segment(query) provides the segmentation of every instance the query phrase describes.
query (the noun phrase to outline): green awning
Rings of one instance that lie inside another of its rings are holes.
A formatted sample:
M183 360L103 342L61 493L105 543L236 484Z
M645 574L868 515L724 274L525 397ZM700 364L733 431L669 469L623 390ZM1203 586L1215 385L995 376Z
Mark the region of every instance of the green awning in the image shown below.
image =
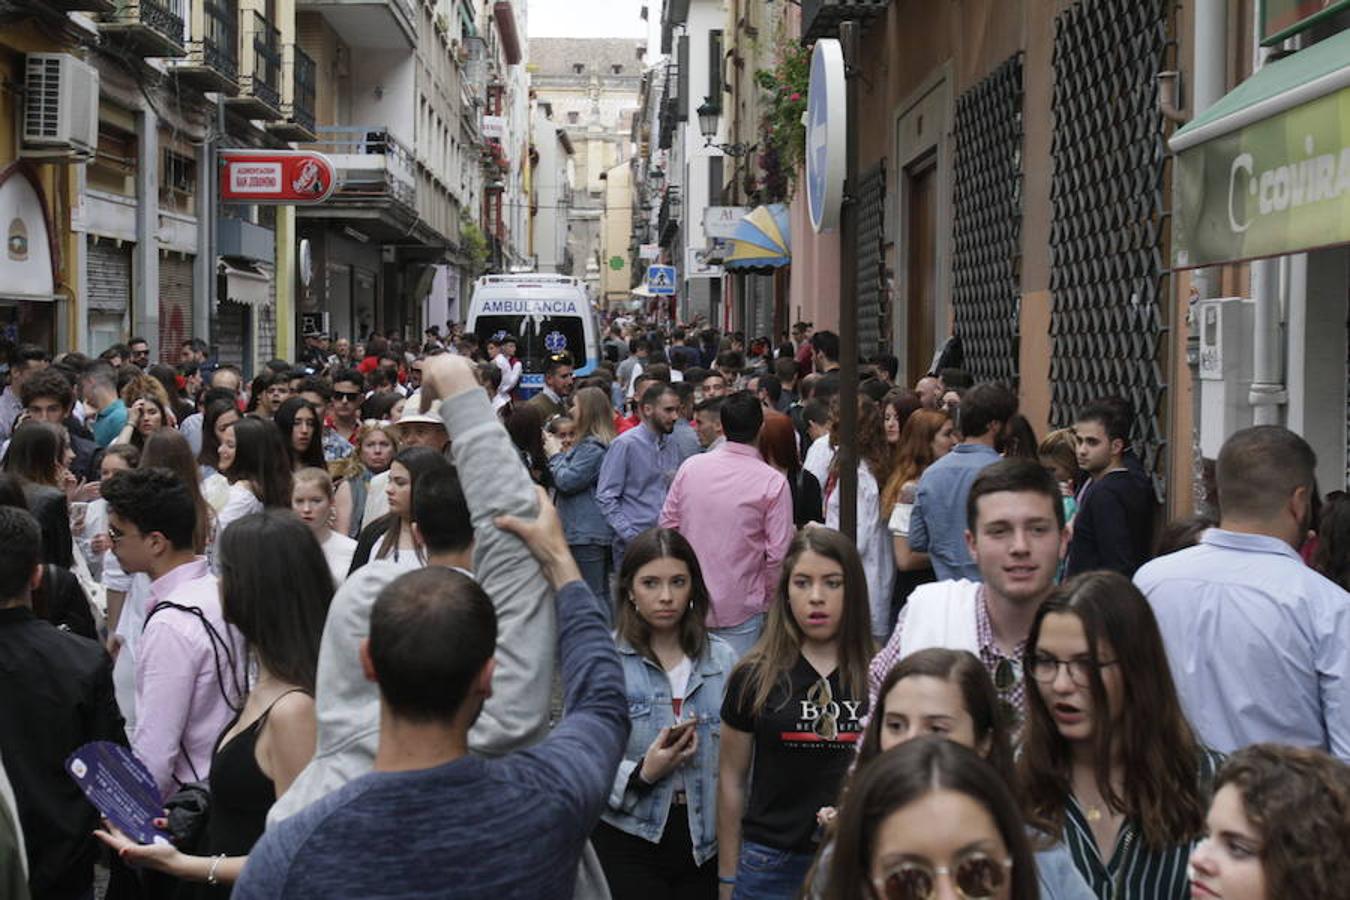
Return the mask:
M1350 86L1350 30L1345 30L1308 48L1266 65L1176 132L1168 142L1172 150L1178 153L1209 140L1287 111L1303 104Z
M1178 196L1173 233L1173 264L1179 269L1296 253L1350 242L1350 30L1266 66L1174 134L1169 145L1177 155L1175 177Z

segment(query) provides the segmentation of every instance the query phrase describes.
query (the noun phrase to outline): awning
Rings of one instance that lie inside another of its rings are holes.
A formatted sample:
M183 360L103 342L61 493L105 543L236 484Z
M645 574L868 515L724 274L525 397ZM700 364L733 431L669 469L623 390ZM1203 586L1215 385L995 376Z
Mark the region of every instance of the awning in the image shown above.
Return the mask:
M783 203L758 207L743 217L733 233L730 250L723 262L724 268L731 270L770 270L789 264L791 260L791 235L788 209Z
M256 307L267 305L270 301L270 277L260 270L243 263L222 261L221 268L226 277L225 290L220 299Z
M1173 237L1174 265L1185 268L1292 253L1350 242L1350 30L1341 33L1267 65L1173 135L1168 144L1178 154L1176 172L1180 199Z

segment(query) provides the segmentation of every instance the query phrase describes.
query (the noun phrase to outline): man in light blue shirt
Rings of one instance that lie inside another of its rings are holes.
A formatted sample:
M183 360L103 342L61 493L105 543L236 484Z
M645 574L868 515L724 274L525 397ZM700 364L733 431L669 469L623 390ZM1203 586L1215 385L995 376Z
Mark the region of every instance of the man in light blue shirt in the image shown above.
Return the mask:
M1001 385L989 383L975 386L962 398L957 426L962 433L962 441L946 455L929 466L920 478L907 538L912 551L929 553L938 581L966 579L977 582L981 580L979 569L970 556L966 542L967 502L971 486L982 470L1001 459L999 450L1007 424L1017 412L1018 402L1015 394Z
M1158 621L1184 711L1206 745L1226 753L1260 741L1319 748L1350 762L1350 594L1306 566L1296 551L1310 529L1316 455L1300 436L1277 425L1240 430L1226 441L1217 460L1216 479L1222 507L1221 527L1206 531L1198 545L1154 560L1137 571L1134 581L1149 599Z
M681 462L680 450L671 435L679 413L679 397L668 383L656 383L646 389L640 403L641 424L619 435L610 445L598 476L596 502L615 533L614 567L619 568L626 545L639 533L657 524L666 495Z
M86 408L97 414L91 426L96 444L101 448L106 448L118 435L127 422L128 410L118 395L115 369L110 365L101 361L93 364L81 374L79 382L81 397Z

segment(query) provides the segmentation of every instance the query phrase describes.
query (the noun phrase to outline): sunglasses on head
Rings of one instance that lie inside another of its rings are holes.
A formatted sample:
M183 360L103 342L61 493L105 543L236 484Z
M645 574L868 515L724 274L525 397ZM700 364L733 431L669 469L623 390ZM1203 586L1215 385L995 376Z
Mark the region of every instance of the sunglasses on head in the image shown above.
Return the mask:
M964 855L953 867L935 867L919 861L904 861L874 881L873 885L877 900L930 900L937 895L937 882L939 877L946 876L951 879L958 895L965 900L989 900L1002 888L1013 865L1011 859L997 860L981 851Z

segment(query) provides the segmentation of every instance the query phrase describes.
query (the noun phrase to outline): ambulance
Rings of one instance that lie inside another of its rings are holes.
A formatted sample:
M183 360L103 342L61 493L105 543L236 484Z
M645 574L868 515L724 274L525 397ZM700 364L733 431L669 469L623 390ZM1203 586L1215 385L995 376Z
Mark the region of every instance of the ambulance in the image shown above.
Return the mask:
M522 363L521 395L528 397L542 389L545 368L551 355L570 353L578 377L592 373L600 361L600 328L586 286L580 279L564 275L532 274L485 275L476 281L469 305L466 328L477 335L484 351L489 340L498 340L507 334L515 337L517 344L516 356Z

